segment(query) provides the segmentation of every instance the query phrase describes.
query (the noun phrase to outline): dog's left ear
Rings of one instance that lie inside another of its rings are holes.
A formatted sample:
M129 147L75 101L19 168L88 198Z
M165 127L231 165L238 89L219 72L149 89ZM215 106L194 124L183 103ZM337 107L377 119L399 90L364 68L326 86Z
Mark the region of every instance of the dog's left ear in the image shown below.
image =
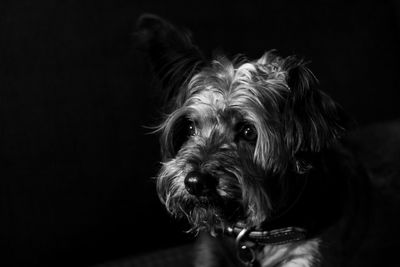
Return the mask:
M295 57L290 57L285 59L283 66L287 74L286 81L290 89L290 91L283 109L284 117L284 123L285 141L289 151L296 158L300 155L314 154L329 146L344 134L349 121L342 108L335 103L329 96L316 88L318 82L312 72L306 67L304 62Z
M166 103L175 102L181 88L190 77L201 67L204 62L203 56L197 46L193 43L189 32L178 28L169 22L153 14L143 14L137 21L135 36L135 41L136 47L146 52L155 75L163 96Z

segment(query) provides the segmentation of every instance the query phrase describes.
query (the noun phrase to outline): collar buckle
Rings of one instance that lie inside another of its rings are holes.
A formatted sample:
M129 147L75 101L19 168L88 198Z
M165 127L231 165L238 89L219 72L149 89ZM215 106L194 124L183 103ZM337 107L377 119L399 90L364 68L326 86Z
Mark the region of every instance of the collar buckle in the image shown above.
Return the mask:
M243 228L239 233L236 238L235 241L237 256L240 261L246 266L254 266L256 262L256 257L255 246L254 242L252 245L248 242L244 241L247 237L247 235L251 232L251 228ZM231 227L232 231L234 230Z

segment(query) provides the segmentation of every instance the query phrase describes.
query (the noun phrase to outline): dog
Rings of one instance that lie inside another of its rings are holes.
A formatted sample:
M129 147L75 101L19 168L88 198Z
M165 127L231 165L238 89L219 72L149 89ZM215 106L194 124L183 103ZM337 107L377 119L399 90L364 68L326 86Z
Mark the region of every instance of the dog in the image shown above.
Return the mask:
M157 86L162 89L165 115L155 131L160 134L162 164L156 179L157 194L171 215L187 219L191 227L189 231L200 235L194 266L343 266L363 237L363 230L366 226L369 184L367 175L347 146L344 140L348 129L353 124L341 107L326 94L318 88L318 82L304 60L295 56L280 57L274 50L264 53L259 59L253 60L238 56L231 60L220 54L208 60L193 42L190 33L155 15L145 14L138 19L136 35L140 48L146 51L156 78Z

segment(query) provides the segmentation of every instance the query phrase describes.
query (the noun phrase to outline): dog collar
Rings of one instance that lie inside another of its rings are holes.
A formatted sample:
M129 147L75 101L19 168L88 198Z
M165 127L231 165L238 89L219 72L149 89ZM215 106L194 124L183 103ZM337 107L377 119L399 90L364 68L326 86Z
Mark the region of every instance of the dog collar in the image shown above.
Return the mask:
M240 238L240 242L249 241L259 245L279 245L299 241L305 239L307 235L307 231L300 227L287 227L270 230L259 230L252 228L246 228L241 224L239 223L234 226L226 228L226 233L236 237L236 239Z
M259 230L254 228L245 228L243 224L239 223L232 227L227 227L225 233L234 237L235 237L235 241L237 256L240 261L246 266L254 266L257 260L256 257L256 251L258 247L268 245L280 245L293 242L300 241L305 239L307 235L307 231L305 229L298 227L286 227L277 229L269 230Z

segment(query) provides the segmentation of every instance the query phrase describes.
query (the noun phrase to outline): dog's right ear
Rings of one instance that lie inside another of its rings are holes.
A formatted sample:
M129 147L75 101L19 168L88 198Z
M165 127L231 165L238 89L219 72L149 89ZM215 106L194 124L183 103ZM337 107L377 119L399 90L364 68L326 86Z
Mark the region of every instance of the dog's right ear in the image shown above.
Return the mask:
M151 66L156 76L156 80L163 91L164 101L173 105L171 106L179 105L184 97L184 92L178 93L185 84L204 64L204 59L202 54L196 45L194 45L188 32L177 28L167 21L155 15L149 14L144 14L139 17L135 34L136 46L147 53Z

